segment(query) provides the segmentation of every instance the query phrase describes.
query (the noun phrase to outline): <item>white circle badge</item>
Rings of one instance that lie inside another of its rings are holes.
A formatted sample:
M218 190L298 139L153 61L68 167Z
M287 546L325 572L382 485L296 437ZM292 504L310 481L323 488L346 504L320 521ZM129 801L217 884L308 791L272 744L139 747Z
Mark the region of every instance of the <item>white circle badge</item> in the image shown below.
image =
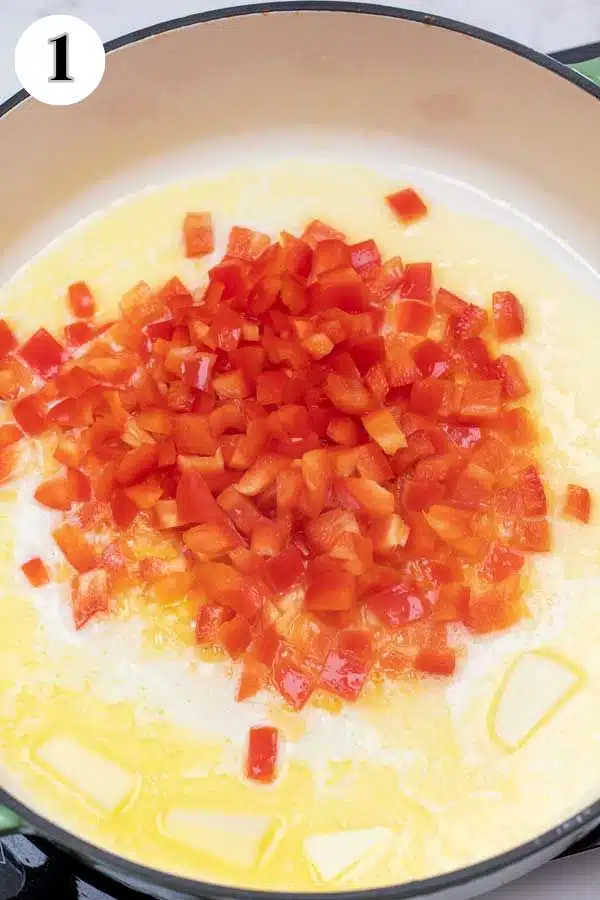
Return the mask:
M52 15L37 20L22 33L15 50L15 70L18 78L25 90L40 102L51 105L71 105L79 102L91 94L101 82L105 67L105 51L100 37L92 27L78 17L67 15Z

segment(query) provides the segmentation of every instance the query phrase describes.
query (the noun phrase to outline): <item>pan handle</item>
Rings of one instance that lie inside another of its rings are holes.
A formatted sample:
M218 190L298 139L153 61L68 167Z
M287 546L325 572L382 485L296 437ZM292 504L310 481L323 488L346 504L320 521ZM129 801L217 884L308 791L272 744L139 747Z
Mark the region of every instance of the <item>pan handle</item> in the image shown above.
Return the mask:
M550 55L555 59L568 66L591 80L600 87L600 42L590 44L556 52Z
M25 824L19 816L7 807L3 806L0 806L0 837L8 835L20 833L25 829Z

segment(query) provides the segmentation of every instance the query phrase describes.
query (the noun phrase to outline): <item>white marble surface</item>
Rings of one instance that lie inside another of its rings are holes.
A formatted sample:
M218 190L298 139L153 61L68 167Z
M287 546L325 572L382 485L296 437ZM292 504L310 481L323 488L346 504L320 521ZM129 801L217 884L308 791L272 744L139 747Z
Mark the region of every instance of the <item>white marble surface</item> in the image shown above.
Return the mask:
M600 40L600 0L419 0L404 0L397 5L458 19L507 35L523 43L547 52ZM91 24L105 41L149 24L211 8L234 5L240 0L158 0L26 0L0 0L0 98L4 99L19 88L13 67L13 50L19 36L32 21L45 15L64 13L80 16Z
M600 0L427 0L420 2L405 0L400 5L462 20L501 33L546 52L600 40ZM149 24L219 6L235 5L231 0L147 0L21 0L0 0L0 101L19 89L13 66L14 47L22 31L34 20L45 15L64 13L80 16L91 24L105 41ZM510 886L490 894L490 900L596 900L600 893L600 851L587 853L569 860L554 863Z

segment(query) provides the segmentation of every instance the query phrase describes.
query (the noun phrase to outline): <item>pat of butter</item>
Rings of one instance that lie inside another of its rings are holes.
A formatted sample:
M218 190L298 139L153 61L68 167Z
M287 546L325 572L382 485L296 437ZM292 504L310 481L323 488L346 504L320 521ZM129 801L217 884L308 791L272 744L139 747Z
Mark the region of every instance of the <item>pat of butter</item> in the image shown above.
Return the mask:
M507 673L491 707L489 725L491 736L507 751L515 750L521 746L555 715L581 686L583 675L578 668L567 660L550 653L539 651L530 651L519 656Z
M124 806L134 793L138 780L136 775L129 772L109 758L89 748L68 736L57 735L51 737L38 746L34 753L34 758L43 768L48 770L66 786L81 794L83 798L106 813L112 813Z
M230 814L193 809L171 809L162 817L161 830L166 836L195 850L210 855L223 862L243 868L250 868L259 862L276 830L276 820L267 816Z
M393 835L390 829L383 827L376 827L369 829L346 830L330 833L313 835L305 839L304 844L305 852L321 880L329 881L342 876L358 866L375 864L391 847Z

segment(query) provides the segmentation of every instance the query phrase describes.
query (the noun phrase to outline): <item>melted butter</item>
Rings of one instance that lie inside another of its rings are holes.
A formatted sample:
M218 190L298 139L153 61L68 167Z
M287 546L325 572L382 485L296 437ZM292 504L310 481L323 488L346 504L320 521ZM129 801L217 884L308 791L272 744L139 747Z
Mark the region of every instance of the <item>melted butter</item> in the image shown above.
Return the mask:
M477 641L453 684L432 680L373 685L353 709L319 696L303 714L291 714L269 695L236 706L234 668L194 648L190 604L150 605L138 591L124 597L118 618L72 633L65 585L30 591L16 569L34 548L59 567L48 530L28 498L6 487L0 495L0 578L6 589L0 609L0 746L8 783L47 814L91 840L150 865L230 884L289 890L365 887L429 876L496 854L550 827L594 797L600 788L596 765L600 732L596 714L600 691L600 616L600 524L597 516L588 528L555 519L553 552L532 564L528 596L531 618L515 630ZM145 192L89 220L53 244L1 290L0 307L24 337L41 325L57 332L66 320L65 291L70 282L83 278L92 285L103 318L117 314L120 295L142 278L156 287L176 273L193 289L201 284L213 260L184 260L179 240L185 211L212 209L217 229L217 259L232 223L276 233L282 228L299 232L316 215L346 232L352 241L374 236L385 256L400 254L406 261L433 260L441 284L488 307L492 290L514 289L527 307L528 337L507 349L523 361L534 390L530 404L543 423L542 457L554 511L569 480L585 484L600 498L600 408L598 404L600 308L517 234L434 204L426 221L405 230L394 220L381 198L396 186L377 173L350 166L293 162L280 167L242 171ZM579 674L575 691L551 708L515 751L507 752L488 725L516 660L533 649L563 660ZM66 737L80 745L137 779L132 798L111 813L41 760L35 748ZM265 721L276 723L284 736L280 779L268 789L246 783L241 776L248 726ZM245 857L237 862L202 844L203 810L236 817L231 826L244 831ZM266 833L265 839L238 817L251 814ZM317 866L322 847L340 858ZM181 836L184 823L196 823L198 833Z

